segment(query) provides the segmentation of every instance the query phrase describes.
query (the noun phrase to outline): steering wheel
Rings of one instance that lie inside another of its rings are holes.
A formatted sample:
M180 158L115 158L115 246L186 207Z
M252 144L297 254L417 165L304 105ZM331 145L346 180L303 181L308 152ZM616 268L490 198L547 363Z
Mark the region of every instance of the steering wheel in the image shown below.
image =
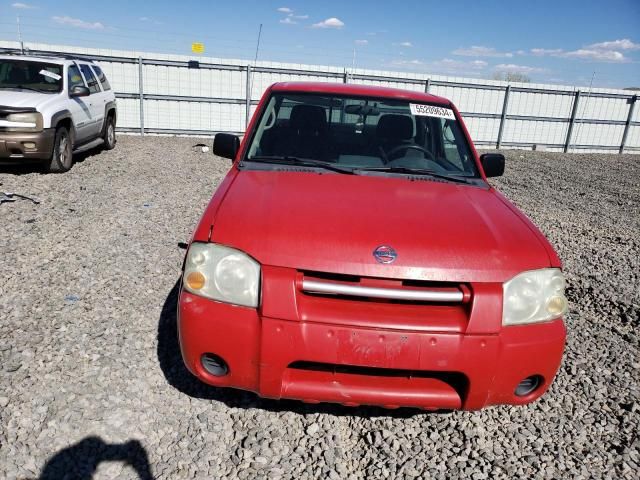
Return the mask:
M435 158L432 153L419 145L415 144L407 144L401 145L395 147L387 153L387 157L390 159L394 158L394 154L396 154L399 152L411 149L417 150L423 153L425 157L430 160L435 161Z

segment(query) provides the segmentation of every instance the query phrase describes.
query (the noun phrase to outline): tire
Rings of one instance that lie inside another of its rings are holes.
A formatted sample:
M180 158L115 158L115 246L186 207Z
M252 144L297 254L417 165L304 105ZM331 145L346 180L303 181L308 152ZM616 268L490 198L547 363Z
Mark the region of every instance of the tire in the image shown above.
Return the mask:
M53 150L52 154L45 166L48 173L62 173L68 171L71 167L73 163L73 153L71 136L67 128L63 126L56 128Z
M111 115L107 117L105 127L103 139L104 141L103 148L106 150L110 150L114 149L116 144L115 125L114 117Z

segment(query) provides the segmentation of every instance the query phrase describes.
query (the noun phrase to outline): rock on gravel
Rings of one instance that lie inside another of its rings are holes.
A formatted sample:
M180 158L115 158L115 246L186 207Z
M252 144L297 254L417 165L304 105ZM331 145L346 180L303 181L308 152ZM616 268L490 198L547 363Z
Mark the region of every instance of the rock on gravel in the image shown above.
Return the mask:
M0 478L69 478L96 473L95 478L216 478L249 479L268 478L325 479L404 478L539 479L636 478L640 467L639 321L640 287L640 155L593 155L508 151L506 175L493 183L531 217L558 249L568 275L571 312L567 318L569 332L566 356L555 383L543 399L525 408L497 407L481 411L440 414L268 401L240 391L214 389L198 383L182 366L175 333L176 283L184 253L178 243L187 242L200 214L231 163L194 148L197 139L120 136L115 151L90 153L64 175L44 175L25 169L0 167L0 190L31 195L43 201L39 206L26 201L0 205L0 272Z

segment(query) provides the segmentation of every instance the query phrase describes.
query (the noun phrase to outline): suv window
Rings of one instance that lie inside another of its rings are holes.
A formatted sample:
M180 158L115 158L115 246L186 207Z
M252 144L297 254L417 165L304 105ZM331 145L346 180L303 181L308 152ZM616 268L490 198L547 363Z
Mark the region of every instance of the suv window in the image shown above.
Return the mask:
M73 65L68 67L68 90L70 91L73 87L78 86L84 86L84 82L77 66Z
M111 88L109 83L104 73L101 68L96 65L93 65L92 67L101 84L104 91L110 90Z
M98 86L98 81L88 65L84 64L80 64L80 68L87 82L87 85L91 93L98 93L100 90Z

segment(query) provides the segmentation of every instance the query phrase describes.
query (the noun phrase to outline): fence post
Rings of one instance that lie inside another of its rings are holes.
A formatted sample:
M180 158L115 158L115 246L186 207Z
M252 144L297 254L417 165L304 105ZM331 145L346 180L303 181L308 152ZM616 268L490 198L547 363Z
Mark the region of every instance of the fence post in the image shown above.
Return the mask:
M568 128L567 135L564 148L564 152L567 153L570 147L571 143L571 139L574 125L576 118L581 91L577 90L575 94L570 120Z
M246 68L247 68L246 75L246 85L245 89L246 89L245 112L245 133L248 128L250 116L251 102L251 82L252 70L251 65L248 64Z
M502 137L504 129L504 125L506 121L506 117L508 108L508 104L511 86L507 85L504 95L503 107L501 115L497 141L496 146L497 150L501 148Z
M344 69L343 79L343 83L348 83L348 73L346 69Z
M430 87L430 78L428 78L425 83L425 93L429 93Z
M636 102L638 97L639 96L635 95L630 98L629 102L630 106L629 107L628 116L625 124L625 128L623 134L619 150L619 154L624 153L624 149L626 142L630 126L634 113Z
M143 64L142 57L138 57L138 62L139 84L139 105L140 127L140 133L142 137L145 133L144 130L144 108L143 85Z

